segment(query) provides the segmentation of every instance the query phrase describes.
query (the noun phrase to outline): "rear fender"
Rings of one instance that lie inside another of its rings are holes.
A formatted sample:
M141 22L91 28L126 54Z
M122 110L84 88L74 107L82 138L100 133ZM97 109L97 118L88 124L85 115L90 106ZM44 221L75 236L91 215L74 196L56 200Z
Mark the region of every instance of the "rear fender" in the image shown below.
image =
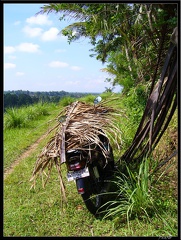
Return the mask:
M76 179L76 184L78 193L80 194L84 194L84 193L89 191L90 189L90 177L84 177L86 178L82 178Z

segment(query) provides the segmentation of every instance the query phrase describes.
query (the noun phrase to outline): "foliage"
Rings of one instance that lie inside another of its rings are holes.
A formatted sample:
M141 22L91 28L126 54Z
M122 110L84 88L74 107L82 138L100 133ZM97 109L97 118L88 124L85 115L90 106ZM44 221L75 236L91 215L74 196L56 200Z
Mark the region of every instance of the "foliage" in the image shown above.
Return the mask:
M114 183L117 187L117 191L113 193L118 196L116 200L110 201L105 204L108 208L107 212L104 218L111 216L122 218L126 217L129 225L130 218L137 216L141 217L141 216L146 214L148 216L153 210L153 200L150 191L151 181L149 173L149 160L145 158L140 165L138 171L132 171L126 164L126 169L123 174L123 172L119 172L116 177Z
M42 116L48 115L47 104L45 103L37 103L39 104L35 104L32 106L19 108L10 108L6 109L6 111L4 115L4 129L15 128L29 127L29 122L32 120L38 119Z
M90 39L90 43L94 46L91 50L95 53L90 56L95 56L96 58L104 63L108 60L108 66L103 69L113 75L113 85L120 84L128 91L130 87L135 86L139 83L143 83L154 80L159 76L165 54L169 44L171 34L176 26L177 24L177 4L160 4L154 3L150 4L138 3L140 4L120 3L61 3L57 4L51 3L43 6L40 11L41 14L54 12L57 13L61 13L60 21L61 21L67 18L75 21L60 31L61 33L68 38L69 43L77 40L81 37L86 37Z
M13 108L11 109L7 109L4 119L4 125L5 129L8 128L24 127L25 125L24 117L22 113L22 111L21 109L18 113L18 110Z
M128 166L125 162L121 167L121 172L116 173L113 183L116 187L116 191L107 193L107 194L115 196L113 200L111 200L104 204L103 209L107 208L101 212L104 214L103 219L112 219L112 221L117 223L125 222L128 224L128 228L130 228L130 222L136 218L140 220L147 219L148 222L151 222L153 218L160 220L167 226L167 234L172 236L177 233L174 228L170 226L168 222L162 216L169 208L173 202L168 200L163 199L160 201L158 197L160 193L156 186L159 184L161 184L160 179L164 174L160 175L159 180L155 182L155 175L151 174L151 170L150 159L144 158L140 164L138 168L134 169L135 166Z
M61 100L66 97L79 98L87 95L91 93L74 93L62 91L58 91L40 92L35 92L19 90L13 91L15 90L11 91L4 91L4 110L6 111L7 108L14 107L28 106L32 104L39 103L37 102L44 103L49 103L47 102L57 103Z
M129 92L126 94L125 95L122 101L123 101L123 106L124 104L127 109L127 114L129 118L129 120L133 122L134 124L138 126L139 123L143 113L146 103L147 98L146 97L147 93L145 87L141 85L139 85L135 88L131 88Z
M65 97L61 100L60 101L61 105L64 107L72 103L72 101L73 103L75 99L71 97L67 96L68 97Z

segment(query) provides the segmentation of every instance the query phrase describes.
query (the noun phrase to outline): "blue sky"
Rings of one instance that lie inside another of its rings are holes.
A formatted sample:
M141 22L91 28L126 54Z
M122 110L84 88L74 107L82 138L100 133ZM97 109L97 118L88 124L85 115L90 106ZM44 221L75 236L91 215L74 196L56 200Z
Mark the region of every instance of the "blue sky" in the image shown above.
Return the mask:
M62 29L71 23L70 21L59 21L60 14L54 14L34 15L41 10L40 9L43 4L28 4L4 4L4 90L18 90L41 91L63 91L61 90L72 92L101 92L105 91L106 87L112 87L105 80L109 75L101 71L101 69L107 67L95 58L88 57L91 54L90 49L94 47L90 43L89 45L88 39L83 38L76 42L70 44L67 42L67 38L59 34ZM120 87L117 87L113 90L116 92L120 91Z

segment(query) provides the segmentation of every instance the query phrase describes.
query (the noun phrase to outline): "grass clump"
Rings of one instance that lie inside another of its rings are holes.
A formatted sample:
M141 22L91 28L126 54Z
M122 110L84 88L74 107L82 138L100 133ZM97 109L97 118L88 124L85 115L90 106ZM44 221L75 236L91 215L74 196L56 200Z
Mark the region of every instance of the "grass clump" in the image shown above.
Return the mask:
M136 169L125 164L125 168L124 172L120 171L115 175L115 179L113 183L116 187L115 191L108 193L116 197L104 204L102 213L104 214L102 219L113 219L113 223L116 225L125 224L126 222L130 231L132 224L135 220L140 222L141 226L145 221L150 225L154 224L158 229L157 222L162 225L162 232L159 234L166 234L170 236L178 235L177 234L175 217L177 213L176 206L174 199L164 202L164 199L168 199L168 196L164 196L161 202L159 201L160 193L157 189L155 184L156 182L154 179L156 175L152 175L150 169L150 160L146 158L142 160L137 170ZM172 211L169 211L172 205Z
M126 217L128 224L130 219L137 216L141 216L143 214L149 215L152 210L153 203L152 201L152 197L150 193L150 178L148 169L149 167L149 160L145 158L140 165L138 171L132 171L126 164L124 173L119 171L117 175L116 173L115 179L113 182L116 186L117 191L113 194L118 196L116 199L109 202L105 204L109 206L104 217L105 218L112 216L122 218Z
M59 104L63 107L67 106L75 101L75 99L69 96L65 96L67 97L62 98L59 103L61 103Z
M11 109L7 109L4 117L4 127L5 129L12 128L19 128L24 127L26 126L25 121L25 117L23 113L22 109L12 108Z
M4 129L17 128L22 128L29 127L31 124L30 120L36 120L40 119L41 116L45 116L49 114L49 105L46 103L40 103L26 107L18 108L10 108L6 109L6 111L4 115Z

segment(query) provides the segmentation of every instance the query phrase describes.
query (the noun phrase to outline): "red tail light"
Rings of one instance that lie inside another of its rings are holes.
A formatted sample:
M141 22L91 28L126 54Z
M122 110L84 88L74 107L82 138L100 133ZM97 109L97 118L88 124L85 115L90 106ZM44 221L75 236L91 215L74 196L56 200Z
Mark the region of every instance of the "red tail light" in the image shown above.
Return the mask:
M83 161L79 161L81 162L75 162L68 165L70 171L75 171L81 169L85 167L85 162Z
M79 188L78 191L79 194L84 194L85 190L84 192L84 188Z

